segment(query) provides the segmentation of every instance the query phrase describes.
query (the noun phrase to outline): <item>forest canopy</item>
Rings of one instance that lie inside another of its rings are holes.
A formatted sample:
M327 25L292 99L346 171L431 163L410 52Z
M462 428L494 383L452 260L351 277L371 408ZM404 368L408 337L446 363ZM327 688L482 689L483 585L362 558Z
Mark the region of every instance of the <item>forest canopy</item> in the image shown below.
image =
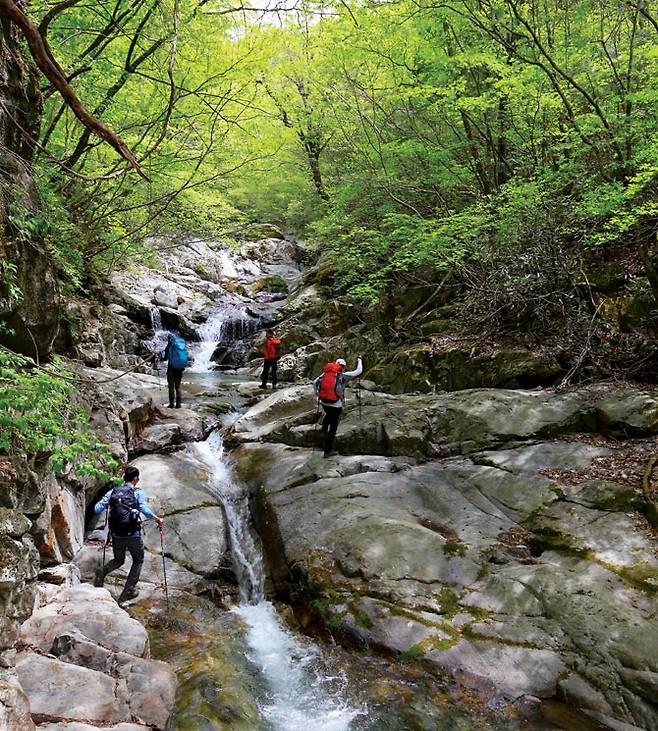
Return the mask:
M88 110L126 143L142 175L90 130L47 79L43 79L44 114L36 151L43 208L39 221L29 221L17 203L13 213L16 226L40 226L68 284L80 288L88 277L124 264L140 250L145 234L178 229L229 235L241 221L270 220L321 245L333 264L332 287L358 301L372 302L399 285L439 282L456 271L476 291L486 283L496 296L484 308L514 319L525 306L533 317L549 321L573 295L573 269L596 247L624 246L639 260L655 297L658 284L651 253L656 234L658 157L658 7L644 0L547 2L511 0L481 0L306 3L258 7L216 0L67 0L56 4L34 0L28 15L48 44L71 87Z

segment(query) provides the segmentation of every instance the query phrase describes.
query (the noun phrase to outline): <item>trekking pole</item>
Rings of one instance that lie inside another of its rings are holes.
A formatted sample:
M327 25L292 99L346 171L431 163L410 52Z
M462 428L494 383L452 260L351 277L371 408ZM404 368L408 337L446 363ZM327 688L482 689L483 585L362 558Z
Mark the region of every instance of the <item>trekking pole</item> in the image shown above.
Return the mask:
M103 542L102 572L103 577L105 573L106 555L106 551L108 540L111 535L108 528L108 530ZM105 512L105 522L102 528L103 531L108 525L109 515L109 505Z
M318 395L317 402L317 407L315 416L314 429L314 434L316 436L318 427L320 411L320 398ZM316 439L314 437L313 451L314 453L318 445L315 443Z
M167 609L168 614L170 610L166 569L165 557L164 552L164 535L162 527L160 527L160 535L161 551L163 567L164 585L166 601Z
M357 384L357 397L359 412L359 420L362 421L362 412L361 389L361 381L362 380L358 379Z

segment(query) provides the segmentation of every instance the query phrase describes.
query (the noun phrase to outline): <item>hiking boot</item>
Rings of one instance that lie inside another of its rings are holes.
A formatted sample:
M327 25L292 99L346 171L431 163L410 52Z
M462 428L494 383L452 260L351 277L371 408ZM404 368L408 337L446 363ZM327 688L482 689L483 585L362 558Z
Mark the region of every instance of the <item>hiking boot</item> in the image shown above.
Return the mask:
M338 453L336 451L332 451L330 452L324 452L323 457L326 458L337 456Z
M95 576L93 584L95 587L100 588L104 586L104 575L102 571L98 569L95 573Z
M139 593L136 589L132 589L126 590L124 589L118 599L118 603L122 603L138 597Z
M177 403L175 407L176 409L180 409L181 408L181 404L179 403Z
M173 403L169 403L167 406L167 408L174 408L174 404Z

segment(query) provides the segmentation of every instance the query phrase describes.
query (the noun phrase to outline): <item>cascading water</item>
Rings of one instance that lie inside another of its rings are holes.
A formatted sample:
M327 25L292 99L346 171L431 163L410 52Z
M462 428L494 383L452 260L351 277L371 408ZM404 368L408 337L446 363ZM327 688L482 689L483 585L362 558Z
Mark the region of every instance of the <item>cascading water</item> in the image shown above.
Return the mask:
M240 590L241 605L234 610L243 620L248 628L246 638L250 650L249 659L260 671L268 689L267 696L260 705L262 715L275 731L348 731L356 718L363 715L363 711L351 707L343 697L347 679L322 671L320 650L308 641L295 637L279 618L273 605L265 599L262 557L259 547L250 530L248 496L233 480L229 469L223 461L223 443L219 433L214 433L206 442L194 444L191 448L208 467L211 475L207 484L208 491L223 505L227 519L233 559Z
M199 343L194 345L193 362L188 370L195 373L205 373L211 371L213 364L211 360L213 354L218 344L221 340L223 336L226 319L226 311L220 310L209 317L207 321L197 329L200 341Z
M188 371L195 373L206 373L212 371L215 365L212 359L219 345L225 344L227 348L234 347L255 331L259 324L258 320L249 316L245 311L234 306L227 306L219 309L212 313L206 322L197 329L200 342L192 345L193 362ZM249 348L247 344L246 348L247 352Z
M169 334L168 330L163 329L161 314L159 308L154 306L150 311L152 334L150 338L144 341L144 345L150 352L158 355L164 352L167 344L167 339Z

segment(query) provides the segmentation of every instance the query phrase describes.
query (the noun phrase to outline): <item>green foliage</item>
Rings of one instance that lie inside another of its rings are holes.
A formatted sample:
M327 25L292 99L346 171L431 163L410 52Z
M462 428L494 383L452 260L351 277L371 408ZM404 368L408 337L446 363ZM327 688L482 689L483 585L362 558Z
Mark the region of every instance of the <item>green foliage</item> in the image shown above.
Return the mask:
M406 651L402 652L399 656L399 660L404 663L408 662L412 662L421 659L425 656L426 652L424 648L420 644L416 644L409 647Z
M67 464L72 465L79 475L91 475L108 480L107 470L115 469L117 464L111 457L108 448L97 439L89 429L87 417L83 410L74 406L72 401L76 386L65 380L41 369L37 369L29 359L15 355L4 349L0 349L0 453L47 454L51 456L54 470L60 473Z
M369 307L411 284L436 284L449 275L470 291L468 311L506 329L525 319L541 329L558 321L577 300L572 277L591 248L626 243L653 245L658 221L658 27L653 7L577 0L559 11L520 5L514 0L460 0L448 5L399 0L384 4L344 2L320 19L307 4L272 24L213 3L164 2L153 5L99 2L105 14L127 13L106 40L98 8L78 3L54 17L48 37L63 67L77 74L72 82L80 97L141 156L149 181L114 174L117 154L107 146L85 141L83 129L55 94L47 96L42 138L48 153L97 181L63 178L42 155L39 181L44 213L32 216L13 211L19 230L44 236L65 278L78 287L93 270L109 271L143 255L143 236L168 231L230 236L236 224L265 219L309 237L318 249L327 250L335 291ZM168 74L177 26L177 54L173 68L175 105L167 116L171 88ZM37 0L29 12L41 18L51 6ZM207 38L213 38L213 54L207 52Z

